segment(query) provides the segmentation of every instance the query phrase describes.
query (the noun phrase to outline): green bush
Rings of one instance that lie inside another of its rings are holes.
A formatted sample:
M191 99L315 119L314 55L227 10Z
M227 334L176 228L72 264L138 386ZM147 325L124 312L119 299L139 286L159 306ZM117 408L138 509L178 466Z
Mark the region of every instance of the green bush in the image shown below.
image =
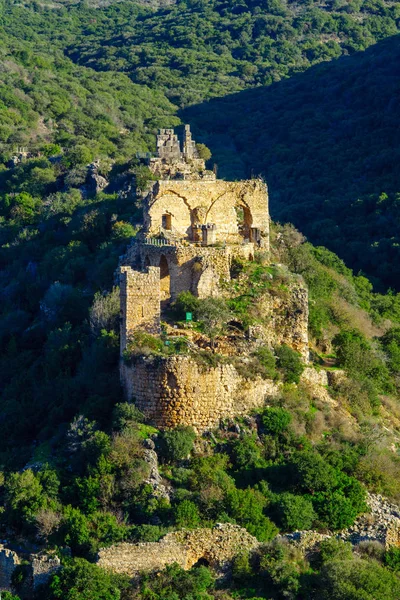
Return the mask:
M319 549L320 558L323 563L333 560L352 560L353 556L352 547L350 543L340 540L333 538L329 538L320 542Z
M395 572L399 572L400 570L400 548L396 547L392 547L387 551L385 552L384 557L384 561L385 565Z
M198 298L188 291L184 291L179 294L177 298L172 304L171 308L176 319L179 320L185 320L187 311L193 314L195 319L197 314L197 310L200 302Z
M175 517L175 521L176 525L180 528L194 528L200 525L201 520L198 508L195 503L189 500L184 500L176 506L174 511Z
M194 442L196 435L192 427L186 426L179 426L174 429L167 430L160 434L157 440L157 449L160 454L161 458L168 462L185 459L189 455L193 448Z
M299 383L300 377L304 369L304 366L301 360L301 356L285 344L275 348L276 360L278 369L282 372L284 381L288 383Z
M53 575L49 585L49 600L112 600L120 600L121 596L120 588L124 588L128 587L128 578L123 576L116 576L81 558L76 558L71 560L68 564L64 566L60 573Z
M356 558L353 560L333 560L326 563L321 570L319 579L320 593L321 600L357 599L367 600L387 600L400 597L400 580L395 574L386 569L375 561L365 560L361 560Z
M282 408L278 407L267 407L262 414L262 421L263 425L268 432L275 435L281 434L287 431L289 428L292 418L291 414L286 410Z
M279 496L277 501L275 504L275 509L279 524L284 531L303 530L311 529L316 517L312 502L306 497L294 495L289 493L284 493Z

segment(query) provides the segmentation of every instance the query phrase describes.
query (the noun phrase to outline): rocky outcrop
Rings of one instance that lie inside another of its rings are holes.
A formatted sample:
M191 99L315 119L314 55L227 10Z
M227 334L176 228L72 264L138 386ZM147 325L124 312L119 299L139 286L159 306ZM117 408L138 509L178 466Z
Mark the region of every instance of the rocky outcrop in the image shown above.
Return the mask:
M272 289L263 295L259 302L259 315L266 325L256 325L249 328L250 337L273 347L284 343L300 353L305 363L309 363L308 332L308 291L301 277L294 276L281 266L285 279L285 290Z
M158 542L133 544L123 543L99 551L97 564L101 567L133 577L143 571L158 571L175 562L179 564L183 569L188 570L201 559L217 572L222 573L226 571L235 556L243 550L253 550L259 546L259 542L244 529L236 525L228 524L217 524L211 529L204 528L192 530L186 530L169 533Z
M106 178L99 174L99 164L96 160L88 166L88 170L86 182L86 189L88 194L94 196L100 192L107 187L108 183Z
M0 544L0 591L13 591L12 580L12 576L17 566L22 565L22 557L29 560L29 564L24 566L25 574L25 579L23 584L24 596L30 597L30 594L39 586L45 584L54 573L61 568L60 560L57 556L44 553L42 554L20 555L16 552L9 549Z
M158 463L158 457L155 451L155 445L152 439L146 439L144 442L143 460L150 466L150 472L148 477L144 482L152 487L154 496L158 498L166 498L169 502L170 496L169 491L165 485L159 472Z
M17 565L21 564L21 560L17 553L7 548L0 544L0 590L12 591L12 575Z
M349 542L355 546L363 542L380 542L386 549L395 546L400 546L400 507L391 503L379 495L372 494L368 494L367 501L370 511L358 517L352 526L338 533L327 532L322 534L316 531L299 531L288 533L278 537L278 539L284 540L306 552L314 551L320 542L326 539L333 537Z

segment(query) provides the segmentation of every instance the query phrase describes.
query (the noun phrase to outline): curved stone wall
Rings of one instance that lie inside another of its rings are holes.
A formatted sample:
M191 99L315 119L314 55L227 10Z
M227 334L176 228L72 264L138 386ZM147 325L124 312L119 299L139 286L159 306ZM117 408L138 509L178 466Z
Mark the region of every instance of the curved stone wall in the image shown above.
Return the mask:
M179 425L188 425L200 432L217 425L221 419L246 414L253 409L262 406L267 395L277 395L279 388L272 380L265 380L259 377L253 380L242 378L232 364L220 364L214 367L205 367L189 357L184 356L162 357L148 357L140 356L133 359L130 365L121 362L121 378L128 400L134 401L137 407L158 427L175 427Z

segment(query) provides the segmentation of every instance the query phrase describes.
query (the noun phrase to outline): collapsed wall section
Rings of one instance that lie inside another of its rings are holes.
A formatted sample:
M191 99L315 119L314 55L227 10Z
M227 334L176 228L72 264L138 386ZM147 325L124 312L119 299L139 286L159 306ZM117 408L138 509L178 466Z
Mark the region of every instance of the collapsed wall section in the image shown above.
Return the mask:
M161 357L133 357L129 365L122 361L121 368L121 380L128 400L134 401L136 405L156 427L175 427L179 425L192 426L198 433L217 425L221 419L230 418L243 414L247 414L253 409L261 407L267 395L278 395L279 386L271 380L265 380L260 377L253 379L243 379L232 364L220 364L216 366L205 366L191 357L183 356Z

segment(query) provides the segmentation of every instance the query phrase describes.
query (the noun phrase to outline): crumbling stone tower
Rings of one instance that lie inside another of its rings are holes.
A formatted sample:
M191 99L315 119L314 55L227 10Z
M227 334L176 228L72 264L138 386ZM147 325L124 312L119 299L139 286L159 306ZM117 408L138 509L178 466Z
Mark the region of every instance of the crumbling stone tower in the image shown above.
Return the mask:
M160 331L160 269L156 267L148 267L146 272L140 272L128 266L125 266L120 268L120 294L121 316L121 329L120 340L121 354L125 349L129 339L136 331L143 331L153 334L158 334Z

